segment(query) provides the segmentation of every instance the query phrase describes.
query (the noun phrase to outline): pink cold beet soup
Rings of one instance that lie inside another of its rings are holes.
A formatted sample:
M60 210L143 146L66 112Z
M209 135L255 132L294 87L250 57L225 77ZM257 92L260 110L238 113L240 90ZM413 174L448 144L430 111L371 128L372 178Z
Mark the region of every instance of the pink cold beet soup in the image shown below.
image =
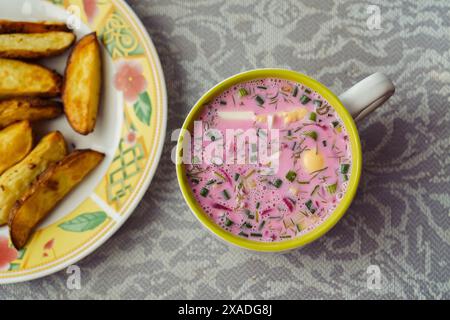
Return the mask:
M213 143L224 148L222 160L208 162L195 156L191 164L185 164L188 182L198 203L214 222L223 229L235 235L256 241L273 242L293 239L313 230L331 215L346 192L352 164L350 143L346 129L336 111L317 93L301 84L289 80L268 78L249 81L236 85L225 91L205 106L197 120L203 124L201 129L200 156L205 156L208 144ZM241 134L253 131L258 142L248 138L237 142ZM261 156L259 140L267 142L267 156ZM236 151L245 149L245 161L237 160ZM228 129L232 129L233 139L229 139ZM191 150L194 155L195 145ZM197 140L196 135L191 141Z

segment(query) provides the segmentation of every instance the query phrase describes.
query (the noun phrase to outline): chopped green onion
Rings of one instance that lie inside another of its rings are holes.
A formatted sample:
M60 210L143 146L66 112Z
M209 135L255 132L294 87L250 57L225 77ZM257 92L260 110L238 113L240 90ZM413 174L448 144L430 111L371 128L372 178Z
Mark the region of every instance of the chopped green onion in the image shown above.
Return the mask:
M315 131L307 131L309 132L305 132L304 135L309 137L313 139L313 140L317 140L318 136L317 132Z
M302 231L300 225L301 224L296 224L296 225L298 232L301 232Z
M281 235L280 238L285 239L291 238L291 236L289 235Z
M280 188L282 184L282 180L281 179L277 179L273 182L270 183L277 188Z
M262 237L262 234L260 233L251 233L249 234L253 237L258 237L258 238Z
M259 209L260 207L260 202L257 202L256 205L256 209Z
M318 190L319 189L319 185L316 185L312 192L311 191L311 196L315 194Z
M206 197L208 195L209 191L207 188L202 188L200 192L200 195L204 197Z
M248 91L244 88L240 88L238 92L239 92L239 96L242 97L246 96L248 95Z
M214 174L223 180L226 181L226 179L223 175L216 171L214 171Z
M264 104L264 100L261 96L257 95L256 95L255 99L258 105L258 106L262 106Z
M191 178L191 182L197 185L200 183L199 179L195 178Z
M258 229L260 232L262 230L266 222L266 220L263 220L259 226Z
M307 88L305 90L306 93L310 94L311 92L311 90Z
M225 226L229 227L230 226L234 224L233 221L228 218L226 218L225 222Z
M245 175L245 179L247 179L253 175L256 171L257 170L251 169L253 170L249 170L251 171Z
M320 108L322 105L322 101L320 100L314 100L313 103L315 107Z
M236 181L240 178L240 174L239 173L235 173L234 176L234 180Z
M248 238L248 234L244 232L241 231L238 235Z
M329 109L331 108L330 105L323 105L325 106L321 106L316 108L316 112L320 115L324 115L328 113Z
M267 87L263 86L257 86L257 88L263 90L267 90Z
M255 217L256 216L252 215L250 210L249 209L245 209L244 212L247 216L249 219L254 219Z
M293 151L294 151L297 144L297 143L295 140L291 149Z
M290 170L286 175L286 179L291 182L292 182L296 179L297 175L298 174L294 171Z
M315 112L311 112L309 117L309 121L310 120L315 122L317 118L317 114Z
M316 211L313 207L313 205L312 200L308 200L305 204L305 205L311 213L314 213Z
M227 190L223 190L222 193L223 197L227 200L229 200L231 198L229 192Z
M337 128L336 127L340 124L339 123L338 121L333 121L332 123L333 127Z
M321 172L326 170L327 168L328 170L328 167L324 167L324 168L316 170L317 171L310 172L310 175L317 174Z
M326 189L329 194L333 194L336 193L337 187L337 183L334 183L334 184L326 186Z
M301 99L300 97L300 102L304 105L308 103L308 102L312 99L306 96L307 95L302 95Z
M346 175L342 175L343 180L344 182L349 180L348 175L344 174Z
M242 225L245 227L251 229L253 227L252 224L248 223L250 222L246 222Z
M350 166L350 164L341 164L340 169L340 173L345 174L347 174L349 170Z
M296 97L298 93L298 86L295 86L293 92L293 97Z
M211 185L217 182L216 181L215 179L212 179L210 180L205 184L207 185Z

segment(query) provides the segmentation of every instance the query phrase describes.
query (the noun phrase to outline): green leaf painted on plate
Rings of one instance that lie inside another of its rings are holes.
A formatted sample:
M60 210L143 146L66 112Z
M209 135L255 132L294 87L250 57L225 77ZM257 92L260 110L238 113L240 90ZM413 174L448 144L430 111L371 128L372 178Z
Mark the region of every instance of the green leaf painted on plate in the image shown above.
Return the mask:
M100 212L85 213L78 216L71 220L65 222L57 226L65 231L74 232L83 232L95 229L96 227L100 225L106 220L107 216L105 212L99 211Z
M148 92L144 92L139 95L139 97L137 101L134 105L134 110L137 117L140 121L147 125L150 125L150 121L151 117L152 109L151 101Z
M20 269L20 264L16 263L11 263L9 266L8 271L15 271Z

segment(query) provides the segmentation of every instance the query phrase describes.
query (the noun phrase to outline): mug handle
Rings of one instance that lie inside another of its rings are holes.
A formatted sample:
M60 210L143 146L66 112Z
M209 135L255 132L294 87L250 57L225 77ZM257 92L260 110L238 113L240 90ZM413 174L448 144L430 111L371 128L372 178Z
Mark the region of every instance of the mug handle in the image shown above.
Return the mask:
M395 90L394 84L392 82L387 76L381 73L377 72L362 80L346 91L339 96L340 100L350 113L355 120L358 121L362 119L385 102L394 94Z

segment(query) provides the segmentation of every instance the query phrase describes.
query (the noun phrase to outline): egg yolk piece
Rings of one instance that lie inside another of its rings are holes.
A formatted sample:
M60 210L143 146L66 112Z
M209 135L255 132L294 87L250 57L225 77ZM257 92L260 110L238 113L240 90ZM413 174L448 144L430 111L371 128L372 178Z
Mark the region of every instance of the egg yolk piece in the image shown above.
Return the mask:
M323 155L315 149L311 149L313 150L307 150L303 152L302 157L302 163L304 168L306 172L311 173L322 169L325 168L325 161Z
M281 115L284 119L285 126L286 125L303 119L306 114L308 113L307 109L303 108L298 108L294 110L289 112L282 112Z

